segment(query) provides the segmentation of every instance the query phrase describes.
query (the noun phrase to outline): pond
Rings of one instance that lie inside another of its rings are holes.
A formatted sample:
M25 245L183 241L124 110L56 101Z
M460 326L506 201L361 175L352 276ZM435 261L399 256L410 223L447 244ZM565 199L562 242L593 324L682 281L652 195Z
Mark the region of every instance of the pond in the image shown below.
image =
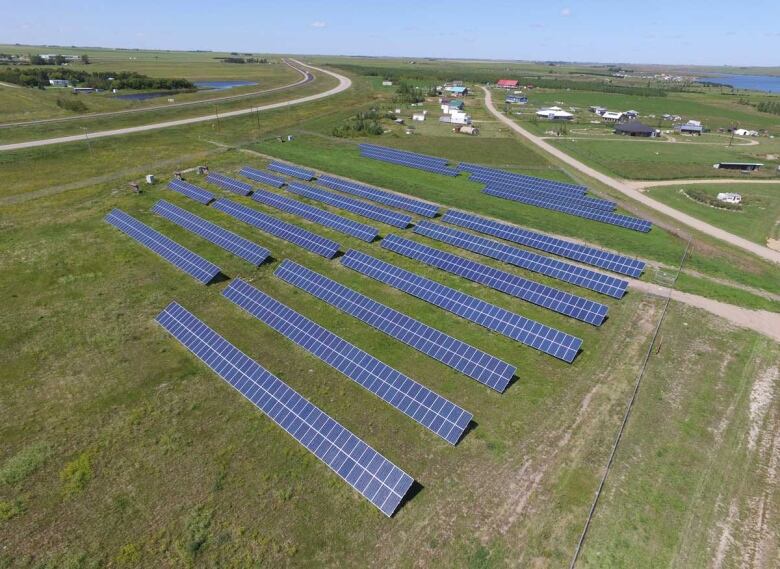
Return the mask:
M193 84L200 90L223 90L238 87L257 85L257 82L247 81L200 81ZM155 98L164 97L173 97L181 92L174 91L165 91L161 92L145 92L116 95L115 98L123 100L138 101L142 101Z
M257 85L257 82L247 81L200 81L194 82L195 86L200 89L215 89L220 90L238 87Z

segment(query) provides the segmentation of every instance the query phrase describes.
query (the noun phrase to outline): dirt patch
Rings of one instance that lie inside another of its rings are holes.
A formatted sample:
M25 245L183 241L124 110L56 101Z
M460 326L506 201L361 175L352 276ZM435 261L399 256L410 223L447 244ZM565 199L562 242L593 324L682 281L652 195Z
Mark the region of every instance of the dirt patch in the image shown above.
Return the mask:
M773 250L780 251L780 239L774 239L770 238L768 239L767 240L767 247Z
M772 404L774 398L775 386L778 375L778 367L771 367L764 371L754 382L750 395L750 403L749 407L750 421L750 425L748 435L748 447L750 451L754 450L768 410Z
M718 528L721 532L712 566L715 569L722 569L726 555L729 549L734 542L733 533L733 529L738 517L738 509L736 503L732 502L729 507L728 514L725 520L717 524Z

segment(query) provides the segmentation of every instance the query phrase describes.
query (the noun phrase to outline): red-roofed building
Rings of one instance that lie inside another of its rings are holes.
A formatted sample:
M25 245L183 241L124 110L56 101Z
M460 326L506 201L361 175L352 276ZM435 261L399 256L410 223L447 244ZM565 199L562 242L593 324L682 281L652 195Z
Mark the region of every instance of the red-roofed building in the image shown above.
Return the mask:
M497 83L498 88L513 89L518 87L519 82L518 80L504 79L500 79Z

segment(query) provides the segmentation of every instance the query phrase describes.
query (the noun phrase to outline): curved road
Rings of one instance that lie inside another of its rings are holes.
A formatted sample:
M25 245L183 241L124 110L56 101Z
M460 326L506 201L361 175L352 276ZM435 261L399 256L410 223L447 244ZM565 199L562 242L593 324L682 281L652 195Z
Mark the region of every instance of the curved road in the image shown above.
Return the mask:
M136 108L71 116L51 118L12 123L0 123L0 129L25 126L32 126L51 123L55 123L122 115L159 110L165 110L191 106L212 104L216 102L234 100L251 97L292 88L311 82L314 78L311 74L291 64L287 59L282 59L283 63L300 73L302 78L292 83L268 89L235 95L230 95L163 105L158 105ZM19 86L0 82L0 85L15 87Z
M201 116L110 130L31 141L0 145L0 151L9 151L42 146L95 139L186 125L215 120L219 118L227 118L244 115L260 111L276 109L309 102L328 97L344 91L352 86L351 80L345 76L320 68L314 67L293 59L298 65L335 77L340 82L337 86L324 92L295 99L221 113L217 115L216 113Z
M584 174L603 183L628 196L632 199L665 215L706 234L734 245L780 265L780 251L775 251L723 230L679 211L653 199L639 191L630 184L606 175L579 161L523 128L509 118L500 113L493 104L491 92L487 88L481 87L485 93L485 105L489 111L510 128L530 141L543 150Z

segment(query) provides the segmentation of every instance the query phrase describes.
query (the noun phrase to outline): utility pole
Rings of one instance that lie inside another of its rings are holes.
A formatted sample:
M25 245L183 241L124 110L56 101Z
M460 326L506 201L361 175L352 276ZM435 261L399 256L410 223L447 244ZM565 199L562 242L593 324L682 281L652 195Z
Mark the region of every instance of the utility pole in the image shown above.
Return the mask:
M87 142L90 154L91 156L93 153L91 146L91 142L88 136L87 128L85 127L80 127L84 132L85 139Z

